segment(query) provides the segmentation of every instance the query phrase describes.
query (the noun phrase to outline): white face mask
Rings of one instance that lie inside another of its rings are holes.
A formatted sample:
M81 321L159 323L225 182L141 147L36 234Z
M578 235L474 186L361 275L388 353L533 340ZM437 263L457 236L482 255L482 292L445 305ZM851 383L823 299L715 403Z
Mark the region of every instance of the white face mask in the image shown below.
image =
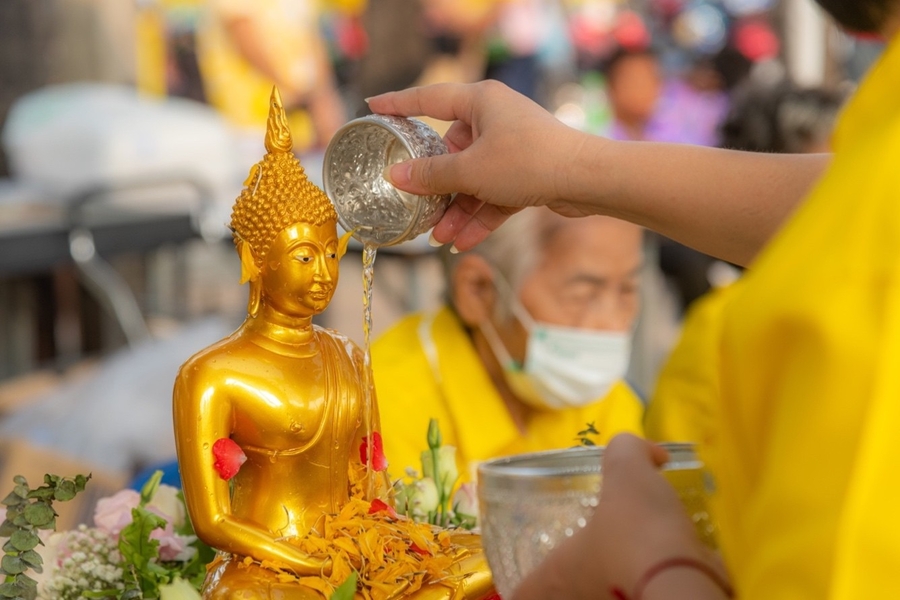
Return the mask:
M509 354L489 319L482 323L480 328L493 352L503 367L506 380L516 396L533 407L554 410L584 406L601 399L608 393L614 383L625 376L631 351L631 333L603 331L564 327L535 322L523 307L514 300L514 312L528 331L525 362L524 367L519 367Z

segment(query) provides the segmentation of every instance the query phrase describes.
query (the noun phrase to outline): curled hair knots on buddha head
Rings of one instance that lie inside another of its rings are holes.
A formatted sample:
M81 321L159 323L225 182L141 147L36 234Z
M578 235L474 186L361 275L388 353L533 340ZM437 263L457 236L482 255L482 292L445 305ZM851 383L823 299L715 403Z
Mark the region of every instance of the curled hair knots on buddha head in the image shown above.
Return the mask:
M233 207L231 222L234 240L242 259L246 254L242 249L242 244L248 244L258 267L265 257L274 238L287 227L300 222L321 225L328 221L337 222L336 211L324 192L308 179L303 168L291 152L292 144L280 96L277 89L273 89L266 138L267 153L260 162L253 166L241 192Z

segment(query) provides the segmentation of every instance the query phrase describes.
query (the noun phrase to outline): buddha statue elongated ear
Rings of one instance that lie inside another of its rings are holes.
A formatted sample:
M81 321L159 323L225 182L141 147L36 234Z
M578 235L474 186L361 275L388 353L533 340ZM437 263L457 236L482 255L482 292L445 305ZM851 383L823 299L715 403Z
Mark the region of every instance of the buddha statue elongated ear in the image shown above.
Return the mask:
M262 284L259 278L254 279L256 280L251 280L250 284L247 311L248 310L249 317L254 318L258 315L261 304L262 292Z

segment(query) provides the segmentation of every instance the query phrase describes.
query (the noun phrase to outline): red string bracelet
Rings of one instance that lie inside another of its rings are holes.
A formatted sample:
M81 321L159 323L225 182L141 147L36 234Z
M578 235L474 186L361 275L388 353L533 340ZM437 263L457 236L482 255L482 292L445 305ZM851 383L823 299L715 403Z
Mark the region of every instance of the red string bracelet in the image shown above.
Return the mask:
M633 595L629 597L619 586L613 586L609 591L616 600L641 600L644 591L654 577L668 569L680 567L692 568L701 572L711 579L725 594L727 598L734 598L734 591L729 582L707 564L697 559L686 557L676 557L663 560L650 567L636 583Z

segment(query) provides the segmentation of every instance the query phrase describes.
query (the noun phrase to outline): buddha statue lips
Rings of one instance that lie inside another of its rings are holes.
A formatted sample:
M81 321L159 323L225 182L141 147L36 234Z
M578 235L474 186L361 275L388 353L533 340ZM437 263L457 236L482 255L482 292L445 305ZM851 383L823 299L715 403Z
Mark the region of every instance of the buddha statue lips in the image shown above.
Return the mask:
M297 600L325 598L355 570L359 575L356 599L419 598L426 600L487 597L494 591L477 535L439 530L398 517L392 509L387 472L366 468L359 451L379 430L378 411L362 352L347 338L312 324L312 319L329 305L338 281L338 263L348 240L337 237L337 214L325 194L309 181L293 153L278 91L273 91L264 158L254 166L233 208L231 226L242 269L242 281L250 283L247 318L235 333L196 354L182 366L175 383L173 402L176 444L187 507L197 536L221 552L209 570L202 594L207 599L251 598Z

